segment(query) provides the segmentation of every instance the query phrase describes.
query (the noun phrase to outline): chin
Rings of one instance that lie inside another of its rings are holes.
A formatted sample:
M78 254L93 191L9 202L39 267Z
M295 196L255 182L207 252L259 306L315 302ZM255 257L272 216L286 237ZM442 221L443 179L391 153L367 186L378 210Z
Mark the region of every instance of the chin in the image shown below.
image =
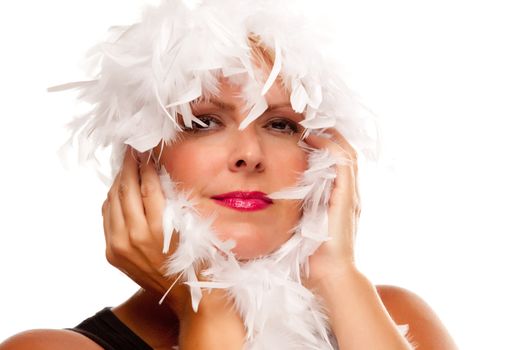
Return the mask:
M234 240L236 244L232 251L234 253L238 260L247 260L259 258L268 255L276 250L286 241L290 238L290 236L282 237L274 237L269 233L251 230L233 231L217 230L219 239L223 241L230 240Z

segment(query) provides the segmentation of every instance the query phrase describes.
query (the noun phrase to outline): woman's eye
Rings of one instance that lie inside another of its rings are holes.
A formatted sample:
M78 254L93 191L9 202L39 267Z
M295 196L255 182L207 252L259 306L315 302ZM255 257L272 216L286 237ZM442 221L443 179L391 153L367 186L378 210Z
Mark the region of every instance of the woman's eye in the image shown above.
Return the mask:
M214 130L219 128L223 125L222 124L218 119L211 116L206 115L204 116L196 116L197 120L198 119L206 125L202 125L193 121L192 122L192 128L184 128L184 131L191 132L196 132Z
M299 131L299 127L297 123L288 119L284 119L280 118L279 119L275 119L271 120L266 124L266 128L282 133L291 135L296 133Z

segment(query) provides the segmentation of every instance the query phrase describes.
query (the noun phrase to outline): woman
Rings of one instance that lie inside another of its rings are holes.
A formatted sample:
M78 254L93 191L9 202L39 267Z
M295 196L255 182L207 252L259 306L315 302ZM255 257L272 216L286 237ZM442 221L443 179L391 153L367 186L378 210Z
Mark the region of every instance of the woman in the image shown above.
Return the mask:
M171 349L176 345L181 349L245 348L382 349L451 349L456 348L442 325L427 305L409 291L389 286L375 287L355 266L353 246L360 211L357 187L357 150L370 157L374 142L345 87L309 43L312 39L283 8L261 1L241 2L227 1L192 4L168 1L146 13L142 22L119 30L110 42L101 46L101 69L96 80L73 85L82 91L81 97L95 106L91 112L71 125L90 159L98 148L113 145L114 170L118 170L102 208L108 260L141 286L140 290L121 305L102 312L73 329L29 331L7 340L0 349L44 348Z

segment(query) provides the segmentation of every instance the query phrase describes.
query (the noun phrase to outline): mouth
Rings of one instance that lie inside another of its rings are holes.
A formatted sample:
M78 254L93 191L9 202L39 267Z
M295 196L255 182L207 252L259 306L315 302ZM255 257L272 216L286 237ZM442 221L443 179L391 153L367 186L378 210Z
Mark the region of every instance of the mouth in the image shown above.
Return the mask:
M274 203L265 193L257 191L248 192L240 191L235 191L214 196L210 197L218 204L235 210L242 211L253 211L262 210Z

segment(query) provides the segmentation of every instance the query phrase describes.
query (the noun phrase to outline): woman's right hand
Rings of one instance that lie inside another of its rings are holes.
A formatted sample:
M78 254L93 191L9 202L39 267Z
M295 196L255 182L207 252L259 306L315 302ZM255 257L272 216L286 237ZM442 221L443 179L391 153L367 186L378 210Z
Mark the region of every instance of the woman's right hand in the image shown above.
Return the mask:
M165 199L161 188L161 184L152 159L148 160L148 154L139 154L128 147L121 170L116 177L102 208L103 221L106 244L106 257L110 264L116 267L127 275L144 289L159 295L159 299L171 286L175 278L171 279L165 276L165 265L168 255L162 253L163 241L162 217L165 205ZM164 300L178 315L182 312L188 296L187 288L183 285L176 285ZM176 249L176 234L172 243L170 254Z
M177 235L173 236L168 255L162 253L163 243L162 217L165 205L165 200L161 187L160 180L152 161L147 162L147 155L132 155L133 150L127 149L120 173L117 176L102 207L106 247L106 255L109 262L122 271L143 288L158 295L160 299L177 279L165 277L165 264L169 255L175 252ZM178 316L181 327L179 338L179 348L197 349L242 348L245 333L242 319L228 300L225 291L219 290L203 293L198 313L193 312L190 295L187 286L178 282L167 295L165 301Z

